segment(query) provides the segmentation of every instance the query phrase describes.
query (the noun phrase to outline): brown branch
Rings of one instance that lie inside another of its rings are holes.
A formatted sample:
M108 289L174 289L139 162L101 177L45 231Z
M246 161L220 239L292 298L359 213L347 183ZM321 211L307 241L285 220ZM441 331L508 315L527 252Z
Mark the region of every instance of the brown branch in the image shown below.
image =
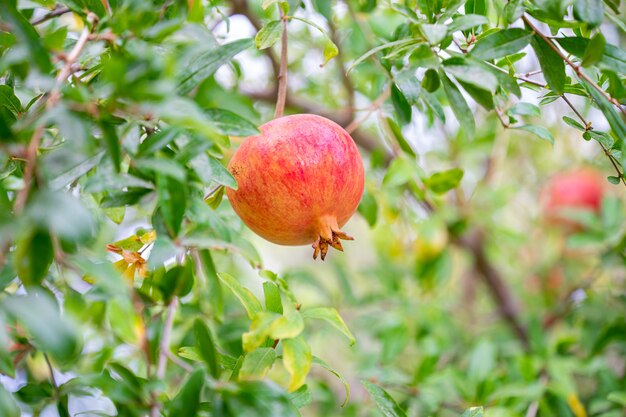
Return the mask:
M287 94L287 84L288 80L287 76L288 52L288 34L287 25L288 21L280 4L278 5L283 26L283 30L281 36L281 53L279 71L277 78L278 82L275 118L282 117L284 112Z
M253 14L249 7L247 0L232 0L231 2L232 6L231 15L239 14L247 18L247 19L255 29L258 32L263 26L259 19ZM272 48L267 48L263 50L269 59L272 66L273 72L277 77L280 72L280 65L279 60Z
M54 18L65 14L70 12L72 11L68 8L57 4L55 8L55 9L41 17L32 21L31 25L35 26L45 22Z
M474 268L477 274L482 277L484 282L497 306L500 315L509 325L526 351L530 351L530 343L527 329L519 319L517 303L499 272L492 264L489 260L485 251L485 243L483 231L476 230L467 234L456 242L462 247L466 249L473 255L474 261Z
M44 132L44 125L39 124L35 130L26 152L26 160L23 179L24 184L22 189L18 193L15 198L14 209L16 213L20 213L24 209L35 173L36 167L37 152ZM57 76L55 86L49 94L42 96L42 100L47 100L46 107L48 109L52 108L60 99L60 90L63 83L69 76L72 70L72 66L79 57L87 42L91 33L86 24L72 50L67 56L65 64Z
M345 128L346 131L351 134L366 120L367 120L372 113L380 108L389 97L392 91L389 84L378 97L372 103L367 110L366 114L361 117L357 120L357 119L352 120Z
M338 53L335 58L339 68L341 80L347 95L347 110L351 113L353 113L355 109L355 88L346 71L345 58L344 60L343 50L340 45L340 40L338 34L337 28L331 17L327 22L329 27L331 40L338 48Z
M626 115L626 111L619 102L603 89L582 70L580 65L576 64L566 56L552 40L550 37L542 33L530 20L526 15L522 15L522 19L527 26L547 43L550 48L554 50L563 61L574 70L577 75L588 83L614 105L616 105L623 114Z

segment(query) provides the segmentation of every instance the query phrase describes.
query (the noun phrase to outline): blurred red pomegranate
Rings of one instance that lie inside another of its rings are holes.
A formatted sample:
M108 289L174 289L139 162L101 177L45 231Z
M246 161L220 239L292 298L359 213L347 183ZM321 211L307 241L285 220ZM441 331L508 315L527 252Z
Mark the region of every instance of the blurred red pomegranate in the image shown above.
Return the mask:
M364 170L358 150L352 138L342 127L330 120L316 115L302 114L278 118L260 126L261 135L248 137L234 154L229 164L229 170L237 180L238 190L227 189L226 193L235 211L248 227L266 240L283 245L313 244L315 259L319 254L324 260L329 246L343 251L340 239L353 240L339 229L350 219L359 204L364 188Z
M603 197L606 191L605 181L602 175L591 169L586 168L558 174L551 178L543 191L542 199L545 214L548 220L556 224L574 226L572 220L566 218L563 212L566 209L588 210L597 213L600 211Z

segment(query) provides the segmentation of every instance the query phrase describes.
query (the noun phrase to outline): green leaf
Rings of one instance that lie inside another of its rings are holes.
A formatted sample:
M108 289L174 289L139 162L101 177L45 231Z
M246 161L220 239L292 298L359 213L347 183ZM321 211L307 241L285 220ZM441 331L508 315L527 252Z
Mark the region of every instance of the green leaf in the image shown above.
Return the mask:
M475 125L474 116L465 99L455 84L449 79L445 73L441 69L440 74L445 94L452 109L459 123L461 129L465 132L467 137L470 138L474 137Z
M165 128L149 136L139 145L138 149L137 156L152 154L168 145L168 144L172 142L180 135L180 130L173 128Z
M220 161L203 153L190 160L190 164L198 176L207 184L214 182L236 190L237 188L237 184L235 179L229 171L224 167Z
M271 328L275 321L284 316L278 314L269 312L259 312L252 320L250 330L242 335L242 343L244 352L251 352L265 344L266 340L270 335Z
M602 23L603 15L603 5L602 0L574 0L574 17L578 20L587 23L590 29L598 26Z
M620 48L610 44L606 44L601 58L597 65L600 68L620 74L626 73L626 52ZM590 42L588 38L573 37L561 37L557 38L558 43L569 53L579 58L582 58Z
M584 126L577 121L567 116L563 116L563 121L570 126L576 129L581 131L585 131L586 130Z
M416 173L415 163L405 158L396 158L391 162L383 179L383 185L391 188L406 184L408 182L412 181Z
M458 80L460 84L463 88L477 103L483 107L488 110L493 110L495 106L493 99L493 94L485 89L478 88L474 85L466 83L462 81Z
M4 106L8 109L16 116L22 112L24 112L20 101L15 94L13 89L7 85L0 85L0 106Z
M263 283L263 287L265 300L265 305L267 310L278 314L283 314L283 307L280 294L280 291L277 285L271 282L267 281Z
M211 252L207 249L198 250L199 266L202 272L202 274L206 279L209 290L209 299L210 305L219 320L223 315L224 308L223 293ZM197 270L195 274L199 274Z
M269 347L261 347L245 355L243 363L239 372L239 376L241 380L260 379L264 378L273 365L276 358L276 353L274 349Z
M562 94L564 90L566 76L565 69L565 63L559 56L542 38L537 35L532 35L531 45L537 56L543 74L550 88L558 94Z
M364 54L354 61L346 71L346 73L349 73L357 66L362 62L371 56L379 52L394 46L407 46L411 44L418 43L418 41L411 39L403 39L401 40L395 41L383 44L370 50ZM426 48L429 50L431 48ZM432 50L430 53L432 54Z
M246 310L248 317L252 320L260 313L264 310L260 302L251 291L244 287L232 276L226 273L219 273L217 274L220 279L233 293L239 300Z
M545 128L540 126L530 125L523 125L512 127L513 129L522 130L532 133L541 139L545 140L554 145L554 138L551 132Z
M211 108L203 110L205 114L217 131L222 134L226 135L243 137L260 134L260 132L254 124L240 116L228 110Z
M282 341L283 347L283 363L290 376L289 386L288 391L293 392L303 385L311 367L312 361L312 356L310 348L302 336L292 339L286 339Z
M13 262L18 276L24 286L29 287L39 285L46 276L54 257L54 253L51 238L47 232L39 230L34 230L29 232L16 242L16 247L13 254L14 257Z
M614 133L620 138L626 138L626 124L614 107L603 94L599 92L584 79L579 79L580 82L591 96L594 100L595 103L605 116Z
M482 60L489 60L513 54L524 48L531 41L532 33L524 29L518 28L511 28L497 31L479 39L469 54L474 58Z
M210 76L220 67L231 60L235 55L252 46L253 42L251 39L241 39L203 51L193 58L187 65L185 71L179 76L179 85L178 90L180 95L186 95L194 88Z
M369 381L363 380L361 383L375 402L378 408L385 417L407 417L406 413L402 410L393 398L381 387Z
M431 46L437 45L444 40L448 33L448 26L441 24L422 24L420 27L425 37Z
M487 24L489 22L486 16L475 14L467 14L465 15L461 15L455 18L454 18L452 22L448 24L448 32L453 33L459 31L463 31L479 26Z
M514 22L520 18L523 14L525 10L523 3L523 0L511 0L506 3L504 10L505 20L510 24Z
M194 281L192 262L187 261L184 265L176 265L168 270L157 283L157 285L161 291L165 303L167 304L175 297L183 297L191 291Z
M407 124L411 122L412 114L412 108L411 106L396 84L393 84L391 90L391 98L393 106L395 111L401 124Z
M324 45L323 54L324 58L324 62L322 66L326 65L331 59L335 57L339 54L339 50L337 46L331 39L327 37L325 40Z
M422 81L421 86L427 91L432 93L436 91L439 87L441 83L437 72L435 69L429 68L425 73ZM419 93L419 90L416 95L416 97Z
M52 65L50 61L50 56L43 46L36 30L17 9L14 2L10 1L0 1L0 14L9 22L10 31L16 38L20 44L25 45L31 57L32 61L42 73L46 74L52 71Z
M587 46L583 55L582 62L582 67L588 67L594 65L599 62L604 52L606 41L604 37L601 32L598 32L590 41Z
M483 407L472 407L466 410L465 410L461 416L462 417L483 417L484 410Z
M539 107L533 104L524 102L518 102L512 107L507 111L507 114L512 115L517 115L532 116L537 117L541 116L541 111Z
M358 211L365 219L370 227L375 226L378 216L378 205L375 197L371 193L366 190L363 195L360 202L358 207Z
M156 181L159 203L159 209L167 227L167 231L172 238L176 237L180 231L183 218L185 213L187 202L186 188L183 183L161 174L157 174Z
M0 384L0 415L4 417L21 417L21 410L17 405L12 395L6 390L2 384Z
M274 339L279 339L294 338L300 335L304 329L304 324L303 317L299 311L295 310L275 319L268 330L268 336Z
M274 45L281 37L283 30L283 24L281 20L273 20L264 25L261 29L257 34L255 38L255 43L257 48L261 50L268 48Z
M608 176L607 179L607 181L614 185L616 185L620 184L621 180L620 177L614 176Z
M35 195L27 210L27 216L32 223L44 229L46 229L61 239L74 242L84 242L94 235L96 227L95 221L90 211L83 205L81 201L67 193L63 192L41 191Z
M200 369L193 372L168 407L169 412L168 415L173 416L197 416L199 408L202 389L203 389L205 376L203 370Z
M457 187L462 179L464 174L463 170L456 168L436 173L432 175L425 180L425 185L431 190L436 193L441 194L445 193L452 189Z
M142 171L148 171L158 175L165 176L179 183L185 183L187 179L187 173L182 164L174 160L164 157L157 157L155 158L139 158L135 159L135 167ZM139 183L134 181L129 181L133 183L125 186L137 187L152 188L148 185ZM119 180L118 184L123 184L123 182Z
M308 389L308 386L305 384L295 391L289 394L289 398L291 403L296 407L300 409L305 407L311 403L313 398L311 393Z
M220 369L218 365L218 356L214 341L210 331L202 319L196 319L194 322L194 334L196 347L197 351L209 370L210 374L213 378L218 379L220 375Z
M410 145L404 137L401 129L398 125L393 119L387 118L386 120L396 141L402 150L409 155L413 157L417 157Z
M102 131L102 135L107 147L108 152L116 172L120 173L121 157L121 151L120 142L114 125L109 121L101 121L100 126Z
M313 356L312 363L318 365L322 367L337 377L344 386L345 394L344 402L340 405L343 407L347 404L350 396L350 385L342 375L331 367L329 364L320 358Z
M5 312L23 325L30 337L31 343L40 351L49 353L52 358L62 363L67 363L78 355L81 350L81 341L74 325L60 314L59 308L53 299L43 291L31 288L26 296L14 296L6 298L2 301L1 307Z
M301 311L302 316L306 319L316 319L325 321L338 330L345 336L348 338L351 346L356 342L356 340L341 317L336 309L325 307L319 307L317 308L310 308L302 310Z
M479 66L473 64L473 61L464 60L463 58L452 58L444 61L443 60L444 70L447 74L452 75L458 80L472 85L477 88L487 90L493 94L498 86L498 80L493 74Z

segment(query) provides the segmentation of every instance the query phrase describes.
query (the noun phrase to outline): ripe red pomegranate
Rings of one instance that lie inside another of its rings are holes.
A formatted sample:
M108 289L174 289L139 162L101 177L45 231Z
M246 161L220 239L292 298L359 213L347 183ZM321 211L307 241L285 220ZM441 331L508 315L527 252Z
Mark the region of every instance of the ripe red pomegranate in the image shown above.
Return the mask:
M314 249L313 258L325 258L329 245L343 252L340 239L353 240L340 229L350 218L356 210L364 190L364 170L358 150L352 138L341 126L319 115L299 114L274 119L260 127L261 135L247 137L232 157L228 168L238 182L238 190L227 189L226 193L235 211L248 227L266 240L283 245L295 245L312 244Z
M567 209L579 209L591 211L596 213L600 212L602 200L606 190L604 178L597 172L587 168L556 174L548 183L543 193L543 200L544 210L548 219L554 223L573 226L572 221L565 218L562 214L562 210Z

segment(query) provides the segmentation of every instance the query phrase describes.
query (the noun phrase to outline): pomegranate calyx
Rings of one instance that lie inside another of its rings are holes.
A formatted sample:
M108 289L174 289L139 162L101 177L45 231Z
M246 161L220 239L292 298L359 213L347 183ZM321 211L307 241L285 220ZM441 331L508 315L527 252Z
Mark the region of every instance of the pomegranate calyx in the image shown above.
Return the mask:
M330 246L342 252L343 252L343 248L340 239L347 240L354 240L354 238L348 235L344 232L340 230L336 230L332 229L330 238L323 237L322 235L319 235L317 239L312 246L314 248L313 259L317 259L317 257L321 255L321 261L325 260L326 255Z

